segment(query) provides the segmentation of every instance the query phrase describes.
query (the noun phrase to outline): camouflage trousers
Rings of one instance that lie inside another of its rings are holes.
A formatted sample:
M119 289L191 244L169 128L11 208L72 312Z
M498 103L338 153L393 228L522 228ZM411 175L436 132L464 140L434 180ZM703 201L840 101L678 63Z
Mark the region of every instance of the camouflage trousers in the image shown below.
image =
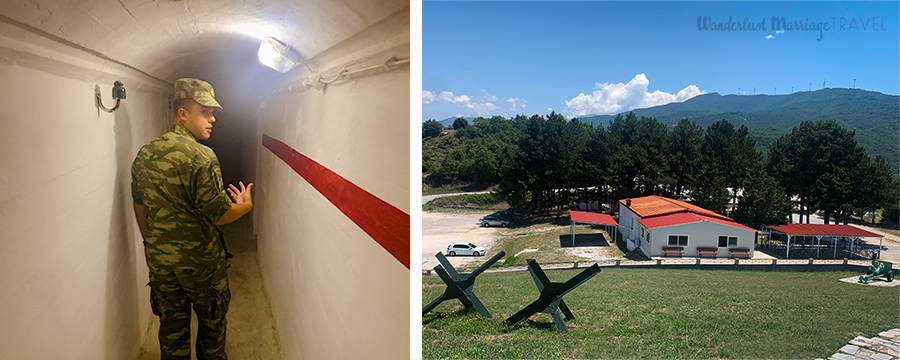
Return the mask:
M225 266L212 269L178 268L171 271L150 271L151 305L154 314L160 317L159 339L161 351L161 360L190 360L191 356L190 342L191 338L191 307L198 318L198 329L196 345L196 356L198 360L228 360L225 351L226 329L227 322L225 317L231 297Z

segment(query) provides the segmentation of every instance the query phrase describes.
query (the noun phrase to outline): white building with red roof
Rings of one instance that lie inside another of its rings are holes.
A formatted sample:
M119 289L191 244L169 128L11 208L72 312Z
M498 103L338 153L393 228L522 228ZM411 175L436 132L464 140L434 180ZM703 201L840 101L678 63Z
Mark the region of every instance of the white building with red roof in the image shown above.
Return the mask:
M658 196L647 196L638 198L624 199L620 200L619 213L619 230L625 240L630 241L648 257L675 255L695 257L703 255L718 257L728 257L737 255L753 257L757 231L749 227L737 223L730 218L685 202Z

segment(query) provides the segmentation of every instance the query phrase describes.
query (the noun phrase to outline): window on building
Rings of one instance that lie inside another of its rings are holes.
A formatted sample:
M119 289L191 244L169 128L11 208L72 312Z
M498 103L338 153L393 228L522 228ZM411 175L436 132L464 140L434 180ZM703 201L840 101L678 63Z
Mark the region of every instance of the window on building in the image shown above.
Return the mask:
M643 238L645 234L644 232L644 228L642 227L641 226L640 232L640 236Z
M738 245L738 237L730 236L719 236L718 239L718 247L737 247Z
M688 235L669 235L668 238L668 245L671 246L687 246L688 242Z

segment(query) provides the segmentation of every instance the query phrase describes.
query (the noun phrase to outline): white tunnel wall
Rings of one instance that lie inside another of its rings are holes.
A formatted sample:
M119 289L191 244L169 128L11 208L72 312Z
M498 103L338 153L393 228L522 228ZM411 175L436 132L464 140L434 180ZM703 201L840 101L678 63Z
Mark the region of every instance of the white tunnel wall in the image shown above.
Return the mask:
M160 134L166 123L167 84L130 70L0 24L0 83L4 87L0 99L0 115L4 136L0 146L0 250L0 359L136 359L150 317L149 292L140 236L134 224L130 192L130 165L140 146ZM99 112L94 105L94 86L99 83L106 106L113 106L110 91L114 80L121 80L126 84L127 98L114 114Z
M313 89L268 96L258 115L259 132L247 134L255 143L256 161L249 160L245 151L244 173L255 169L254 223L258 234L260 267L271 303L280 345L285 359L409 359L409 269L391 255L307 181L267 148L261 146L261 137L268 135L409 215L409 65L395 70L361 76L317 90ZM368 57L377 63L393 55L401 59L409 57L408 20L405 27L390 29L380 36L381 48L365 41L349 41L335 50L333 67L340 69L343 61L353 61ZM392 37L406 41L398 45L387 40ZM370 38L379 29L368 29Z

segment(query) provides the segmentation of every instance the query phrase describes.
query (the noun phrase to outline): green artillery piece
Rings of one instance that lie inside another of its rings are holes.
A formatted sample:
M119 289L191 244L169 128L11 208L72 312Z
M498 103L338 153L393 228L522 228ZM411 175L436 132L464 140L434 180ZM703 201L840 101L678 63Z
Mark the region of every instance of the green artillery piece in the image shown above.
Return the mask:
M893 281L893 273L891 272L892 266L891 262L880 261L876 259L872 259L872 264L867 271L868 273L867 275L859 277L859 282L866 283L871 280L883 277L885 277L887 282Z

